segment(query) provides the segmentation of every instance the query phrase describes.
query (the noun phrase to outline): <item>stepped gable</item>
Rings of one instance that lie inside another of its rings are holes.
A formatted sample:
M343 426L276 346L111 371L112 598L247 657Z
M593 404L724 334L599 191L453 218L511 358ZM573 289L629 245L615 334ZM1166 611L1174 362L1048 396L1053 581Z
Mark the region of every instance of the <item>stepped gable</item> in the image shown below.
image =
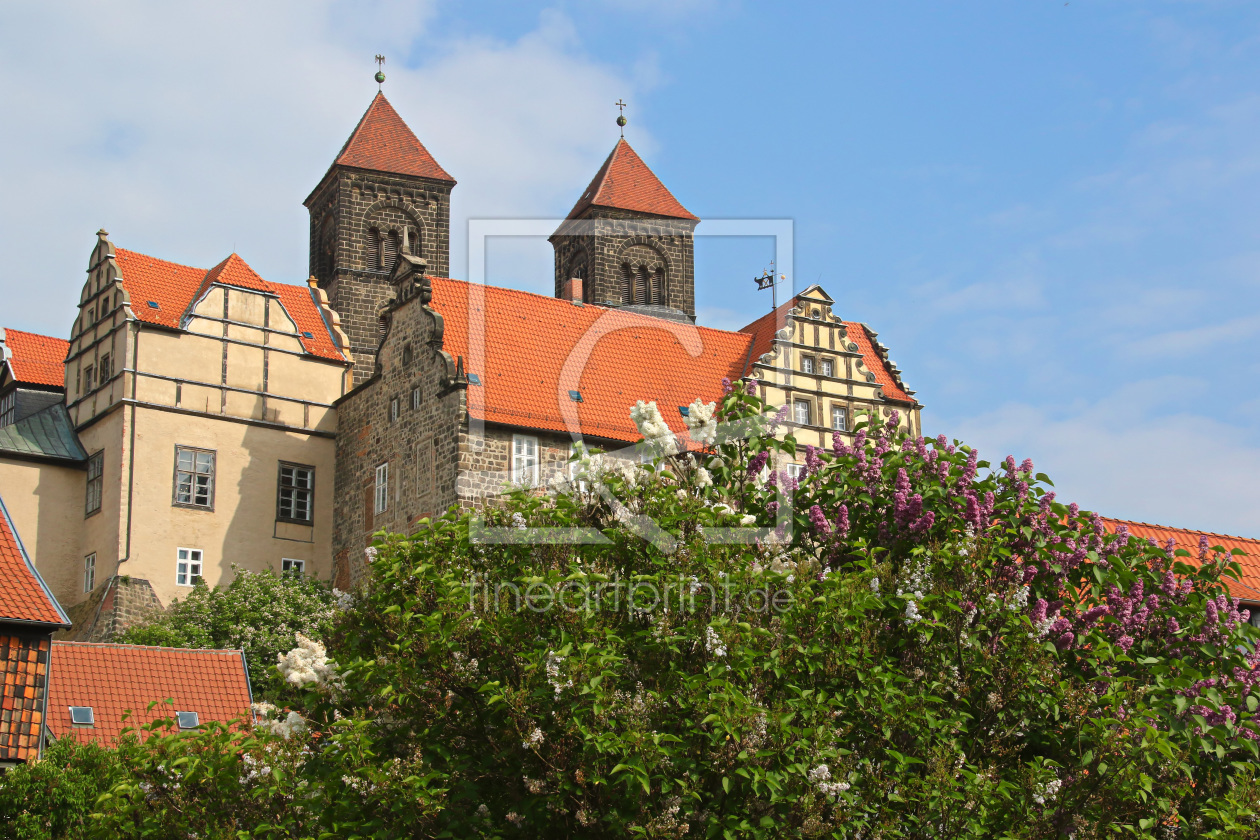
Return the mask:
M250 716L252 697L244 653L239 650L200 650L103 643L53 641L47 724L54 738L71 737L82 743L95 741L112 747L125 727L138 728L159 718L174 718L177 711L197 711L200 725L213 721L226 723ZM93 708L94 724L90 727L72 725L69 711L70 706L85 706ZM132 714L124 724L122 714L129 709ZM150 710L147 705L155 699L158 703ZM174 705L164 702L169 697Z
M655 401L673 432L684 433L687 429L678 408L700 398L707 402L721 399L721 379L740 377L751 339L747 335L654 318L619 309L573 303L526 292L442 278L429 278L433 292L431 305L444 319L443 348L453 356L463 356L466 372L478 375L482 385L468 385L468 410L485 421L566 432L565 414L575 410L583 436L633 443L642 437L627 413L636 400ZM469 345L469 309L484 319L486 358L479 363L470 356ZM572 402L568 390L580 391L583 402ZM589 352L584 368L579 360Z
M566 218L576 218L591 206L624 210L660 216L699 221L698 217L686 210L636 153L625 139L621 138Z
M1248 538L1105 517L1101 519L1104 527L1109 533L1114 533L1122 526L1126 527L1131 537L1145 539L1163 548L1171 538L1175 542L1174 549L1184 549L1190 552L1191 556L1176 559L1191 564L1196 564L1201 537L1206 537L1209 547L1222 546L1227 553L1236 548L1243 551L1244 555L1235 555L1231 559L1239 563L1242 569L1241 581L1224 578L1234 597L1253 602L1260 602L1260 539Z
M302 333L299 337L306 352L323 358L345 360L315 298L308 287L264 281L244 260L234 253L209 270L190 267L116 247L115 254L123 284L131 300L131 308L136 318L142 321L172 328L181 328L184 316L204 292L214 283L275 294Z
M0 330L0 358L9 368L12 379L19 384L56 387L61 388L64 384L64 361L68 353L69 341L10 328Z
M455 184L455 180L440 166L398 114L383 94L379 91L334 161L334 165L427 178Z
M879 350L868 327L860 322L840 321L845 326L847 337L857 346L865 367L874 374L885 398L893 402L905 403L912 406L917 404L916 400L905 391L899 377ZM798 297L794 297L773 311L738 330L754 337L746 374L761 356L771 351L775 333L785 325L788 315L797 305Z

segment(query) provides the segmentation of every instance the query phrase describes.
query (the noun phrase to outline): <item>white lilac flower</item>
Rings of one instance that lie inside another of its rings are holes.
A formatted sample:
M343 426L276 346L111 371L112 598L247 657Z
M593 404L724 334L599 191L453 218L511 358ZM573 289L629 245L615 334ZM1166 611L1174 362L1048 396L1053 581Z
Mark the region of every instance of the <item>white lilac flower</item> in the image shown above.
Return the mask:
M869 584L871 591L878 594L880 590L880 582L878 576L872 578Z
M334 587L332 592L336 609L342 611L350 610L354 604L354 595L350 592L344 592Z
M470 658L460 651L456 651L452 653L453 664L452 669L453 673L457 676L464 679L473 679L477 677L479 669L479 664L477 658Z
M524 749L537 749L544 742L545 738L544 734L540 728L536 728L521 742Z
M713 417L716 407L716 402L703 403L698 397L688 408L688 413L684 419L690 431L691 438L702 445L712 444L716 438L716 423Z
M572 680L561 681L561 671L560 666L564 661L564 657L559 656L555 651L549 651L547 657L546 666L547 680L554 690L555 696L558 698L563 690L572 686Z
M1014 595L1008 603L1008 609L1012 611L1022 611L1027 607L1030 589L1026 584L1017 589Z
M511 518L513 527L522 530L527 528L527 522L524 516L518 511L513 513Z
M277 668L288 683L299 687L312 683L319 687L336 687L338 682L334 663L327 660L326 649L322 644L297 633L295 636L298 646L285 654L277 654L278 662Z
M756 516L753 514L744 514L741 518L740 525L745 527L755 525L756 523Z
M1039 805L1044 805L1052 801L1056 798L1062 783L1057 778L1038 786L1034 792L1033 801Z
M373 546L368 546L364 551L367 563L370 564L374 562L378 554L378 549Z
M706 629L705 643L706 649L709 653L717 657L725 657L727 650L720 638L712 626L708 626Z
M821 764L807 772L807 778L819 792L833 799L840 793L849 789L850 785L843 781L832 781L829 767L825 764Z
M674 435L668 426L656 405L655 401L647 402L640 400L630 409L630 417L647 443L658 449L665 455L672 455L677 453L677 442Z
M713 485L712 475L705 467L698 467L696 471L696 485L699 487L708 487Z

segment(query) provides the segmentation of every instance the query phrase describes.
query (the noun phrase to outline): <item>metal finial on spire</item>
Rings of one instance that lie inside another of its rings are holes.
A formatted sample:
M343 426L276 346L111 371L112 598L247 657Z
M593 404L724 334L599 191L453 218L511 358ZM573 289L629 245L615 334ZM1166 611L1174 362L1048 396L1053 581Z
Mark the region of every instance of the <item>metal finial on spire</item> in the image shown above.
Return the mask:
M385 62L385 58L382 54L377 54L374 59L378 65L378 70L375 75L375 79L378 83L378 91L385 80L385 75L383 72L383 65Z
M616 121L621 130L621 137L624 138L624 128L627 124L628 121L624 115L624 108L626 107L626 103L620 99L615 103L619 108L620 113Z

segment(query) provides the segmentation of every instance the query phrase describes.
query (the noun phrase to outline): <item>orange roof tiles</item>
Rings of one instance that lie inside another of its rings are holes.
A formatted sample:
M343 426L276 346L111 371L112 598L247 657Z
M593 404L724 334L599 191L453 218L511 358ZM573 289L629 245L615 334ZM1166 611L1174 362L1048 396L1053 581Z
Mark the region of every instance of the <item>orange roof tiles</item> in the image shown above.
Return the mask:
M64 361L68 353L69 342L60 339L12 329L4 329L3 334L3 344L8 351L6 360L14 380L24 384L64 387Z
M1228 552L1235 548L1241 549L1246 554L1231 558L1239 563L1242 569L1241 581L1237 582L1227 579L1233 596L1250 602L1260 602L1260 539L1254 539L1118 519L1103 518L1103 526L1113 534L1119 526L1126 526L1131 536L1147 539L1162 547L1171 539L1175 540L1175 548L1185 549L1191 553L1191 558L1179 558L1187 562L1196 561L1200 536L1206 536L1210 547L1221 546Z
M378 92L335 160L333 164L363 169L422 177L453 183L454 179L440 166L398 114L382 93Z
M50 731L56 738L70 736L81 742L100 741L108 745L116 742L124 726L137 727L163 717L174 717L176 711L197 711L200 721L226 722L248 716L252 699L245 662L240 650L198 650L101 643L54 642L52 646L47 722ZM92 706L96 723L90 728L71 725L69 706ZM121 716L125 710L133 711L125 724ZM152 700L160 701L151 711L146 708ZM173 707L164 702L168 697L174 700Z
M21 542L2 498L0 498L0 623L11 622L69 626L70 622L39 574Z
M621 138L571 211L568 218L576 218L590 206L627 210L661 216L694 220L699 219L683 207L625 140Z
M722 377L736 379L741 375L751 337L744 334L706 328L593 305L578 306L564 300L508 289L442 278L432 278L433 306L445 318L444 349L453 356L463 356L467 373L477 374L482 384L468 386L469 412L487 421L564 432L570 420L585 436L630 442L641 438L628 413L635 400L655 400L672 430L682 433L686 428L678 409L699 397L707 402L720 398ZM480 317L484 336L472 349L483 348L480 360L470 349L470 312ZM581 391L582 403L571 401L568 390ZM651 358L652 365L631 362Z
M115 256L122 274L123 284L131 298L132 312L142 321L179 329L184 315L200 296L214 283L275 294L303 334L299 338L306 352L325 358L344 360L309 287L275 283L264 280L242 259L234 253L210 270L190 267L116 247ZM150 301L157 304L156 308L149 305Z
M37 758L46 705L50 636L47 631L39 635L0 632L0 761L25 761Z
M917 401L899 385L896 377L876 347L866 326L859 322L840 321L846 328L846 336L856 345L866 367L875 375L876 381L882 388L883 395L889 400L914 405ZM776 309L742 328L740 332L749 334L754 338L749 359L749 369L760 357L771 350L774 334L785 325L788 313L797 306L798 298L794 297Z

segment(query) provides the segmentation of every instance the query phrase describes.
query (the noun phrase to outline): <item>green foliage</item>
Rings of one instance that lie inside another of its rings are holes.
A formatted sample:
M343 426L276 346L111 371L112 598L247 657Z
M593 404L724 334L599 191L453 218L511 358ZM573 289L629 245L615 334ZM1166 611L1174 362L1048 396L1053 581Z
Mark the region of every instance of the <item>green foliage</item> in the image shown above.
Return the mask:
M85 836L97 798L127 777L127 767L114 751L92 744L81 745L70 737L48 744L42 761L18 766L0 774L0 840L71 840Z
M251 572L234 567L234 579L225 587L210 588L200 583L183 599L145 623L129 628L119 640L124 643L209 649L241 649L245 651L255 697L275 700L285 695L284 684L275 669L277 655L293 647L294 633L300 633L315 638L325 638L331 630L335 613L334 597L328 585L313 578L291 573Z

